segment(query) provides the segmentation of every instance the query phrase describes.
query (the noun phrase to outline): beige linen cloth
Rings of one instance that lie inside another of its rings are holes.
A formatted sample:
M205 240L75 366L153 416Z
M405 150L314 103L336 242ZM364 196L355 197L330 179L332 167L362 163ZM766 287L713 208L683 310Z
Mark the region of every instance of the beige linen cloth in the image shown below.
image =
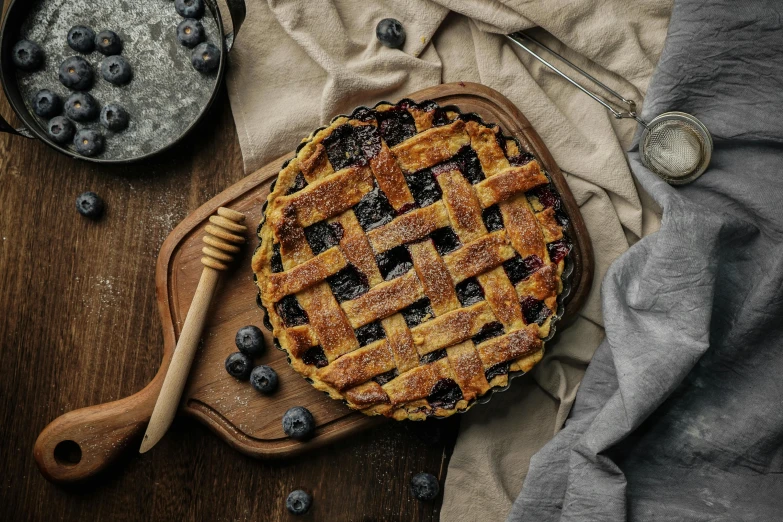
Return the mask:
M230 58L229 95L248 174L295 147L301 139L336 115L382 100L394 101L413 91L441 83L460 81L478 82L498 90L520 108L539 133L564 173L582 212L594 245L596 267L592 292L577 321L559 336L529 379L518 379L507 392L495 395L489 403L463 414L460 434L445 478L442 521L504 520L522 486L531 456L563 426L586 366L603 336L599 288L608 265L637 239L658 228L657 208L636 188L624 156L637 125L631 120L615 120L606 110L507 42L502 33L538 27L534 34L625 95L641 101L663 45L671 7L671 1L587 0L583 1L441 0L378 1L358 0L248 0L248 15ZM375 38L375 25L384 17L394 17L403 23L408 37L402 50L385 49Z

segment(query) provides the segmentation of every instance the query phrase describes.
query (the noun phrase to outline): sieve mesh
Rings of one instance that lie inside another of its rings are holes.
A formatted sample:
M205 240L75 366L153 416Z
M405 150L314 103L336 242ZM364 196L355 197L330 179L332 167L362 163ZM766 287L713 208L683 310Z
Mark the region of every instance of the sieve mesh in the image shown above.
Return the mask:
M679 119L662 119L651 124L647 131L643 144L642 155L648 167L659 175L673 179L680 179L688 176L696 171L700 166L704 156L705 141L700 130L688 122Z

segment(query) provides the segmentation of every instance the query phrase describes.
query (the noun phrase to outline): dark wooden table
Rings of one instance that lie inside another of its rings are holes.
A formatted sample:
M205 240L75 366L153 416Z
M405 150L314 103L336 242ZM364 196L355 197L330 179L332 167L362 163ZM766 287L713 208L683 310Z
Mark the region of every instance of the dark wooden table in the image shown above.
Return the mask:
M133 454L91 482L62 488L46 481L37 470L32 453L33 443L44 426L63 412L128 396L150 382L161 360L162 341L155 295L154 272L158 250L168 233L191 211L244 176L239 146L225 90L207 118L185 143L150 163L119 167L101 167L67 158L36 141L0 134L0 473L0 519L5 520L346 520L437 520L440 502L420 503L409 497L408 480L416 472L429 471L443 479L458 419L420 426L393 422L317 452L286 461L263 462L240 455L194 420L179 418L162 442L147 455ZM90 189L104 197L108 207L105 217L95 224L75 212L75 196ZM288 493L300 487L314 494L313 510L305 517L292 518L283 507ZM0 114L18 124L4 98L0 102Z

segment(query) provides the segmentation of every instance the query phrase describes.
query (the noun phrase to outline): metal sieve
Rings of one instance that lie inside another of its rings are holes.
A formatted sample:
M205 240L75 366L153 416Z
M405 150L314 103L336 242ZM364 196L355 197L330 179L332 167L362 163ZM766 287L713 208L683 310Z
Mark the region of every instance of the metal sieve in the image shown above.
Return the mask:
M712 137L702 122L690 114L675 111L663 113L647 123L637 115L635 102L624 97L564 57L532 37L520 32L506 35L510 40L557 74L565 79L606 108L617 118L632 118L644 127L639 144L642 164L670 184L686 184L698 178L707 168L710 162L713 145ZM528 47L530 42L550 53L572 69L605 91L619 102L612 101L587 89Z

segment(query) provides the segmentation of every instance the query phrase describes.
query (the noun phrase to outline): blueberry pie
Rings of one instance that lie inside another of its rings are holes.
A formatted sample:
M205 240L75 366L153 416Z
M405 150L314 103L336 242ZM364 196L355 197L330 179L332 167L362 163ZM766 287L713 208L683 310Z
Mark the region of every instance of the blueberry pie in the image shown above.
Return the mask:
M291 365L317 388L367 414L419 420L429 416L444 417L467 409L492 388L507 385L510 372L529 371L543 356L544 341L557 317L564 269L572 244L564 233L569 223L557 191L539 162L514 139L504 136L498 126L484 123L478 116L428 102L402 101L394 106L385 102L371 109L360 108L310 135L283 167L265 205L259 245L252 260L262 306L279 347L287 351Z

